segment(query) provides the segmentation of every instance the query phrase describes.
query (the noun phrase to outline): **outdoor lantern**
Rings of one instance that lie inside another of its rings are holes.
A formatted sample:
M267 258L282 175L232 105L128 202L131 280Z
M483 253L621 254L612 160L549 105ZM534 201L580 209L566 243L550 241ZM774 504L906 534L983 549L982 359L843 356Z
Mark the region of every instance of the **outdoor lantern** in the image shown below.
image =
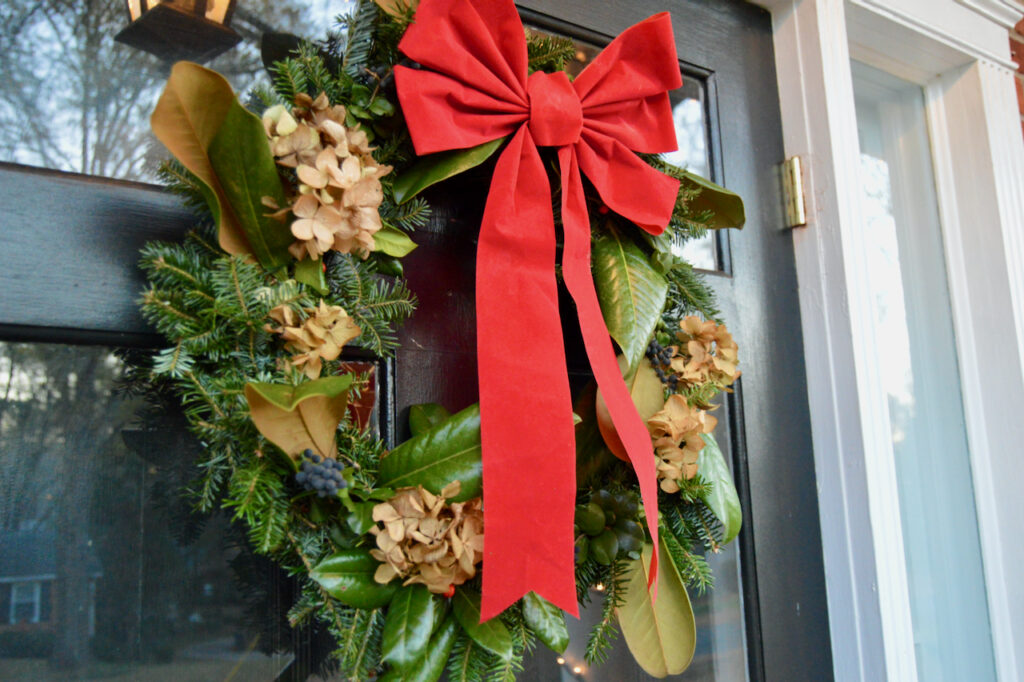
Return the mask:
M209 60L237 44L241 40L240 36L227 25L235 8L236 0L126 0L131 23L117 35L116 40L170 61L186 60L201 62Z

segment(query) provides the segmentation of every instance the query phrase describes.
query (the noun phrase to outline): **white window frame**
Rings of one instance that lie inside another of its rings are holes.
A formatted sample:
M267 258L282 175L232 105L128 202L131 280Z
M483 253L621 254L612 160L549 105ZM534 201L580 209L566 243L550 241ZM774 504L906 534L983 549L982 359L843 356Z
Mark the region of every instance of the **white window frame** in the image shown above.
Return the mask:
M873 342L857 180L859 157L850 62L852 57L924 87L960 372L997 674L1001 682L1024 680L1024 586L1018 578L1024 562L1024 510L1018 485L1023 482L1024 402L1024 148L1009 56L1008 29L1024 16L1024 6L1014 0L758 0L772 12L786 156L802 156L809 223L794 234L817 476L835 675L837 680L914 682L917 674L889 420L877 364L855 350Z
M17 606L31 603L33 607L32 615L28 621L31 624L36 624L40 622L41 610L41 583L38 581L26 581L10 582L10 604L8 618L8 623L13 625L22 621L16 620ZM28 598L18 598L18 594L21 589L30 593Z

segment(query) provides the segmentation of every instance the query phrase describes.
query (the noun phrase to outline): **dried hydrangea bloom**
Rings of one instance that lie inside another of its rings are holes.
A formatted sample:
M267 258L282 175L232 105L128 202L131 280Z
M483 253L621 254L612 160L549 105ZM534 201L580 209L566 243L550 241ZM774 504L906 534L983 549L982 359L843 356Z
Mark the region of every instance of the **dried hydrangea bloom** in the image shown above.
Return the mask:
M679 491L679 481L692 479L697 473L697 463L699 454L706 444L702 434L713 432L718 420L705 411L692 407L681 395L673 394L666 401L663 409L648 419L647 423L652 439L657 459L657 473L660 486L665 492L672 493Z
M705 321L696 316L689 316L680 321L681 331L676 334L680 344L676 349L670 366L684 384L691 385L713 383L723 388L731 386L740 375L738 368L738 347L725 325L719 325L712 321Z
M311 380L319 377L322 370L322 362L335 360L340 356L343 346L362 332L341 306L328 306L322 299L317 307L305 309L306 318L301 320L295 310L287 305L276 306L268 314L279 326L265 325L266 330L281 335L286 341L285 349L295 354L288 360L292 366L302 369Z
M482 502L480 498L460 503L449 503L445 500L458 495L460 483L456 481L444 488L440 495L434 495L420 486L400 489L391 499L374 507L372 519L379 524L370 530L376 537L377 547L370 554L381 563L374 576L376 582L385 584L396 578L402 579L404 584L424 584L432 593L447 594L453 586L469 581L476 573L476 566L482 560L483 544L483 523Z
M277 164L295 169L298 185L289 194L290 205L274 214L282 217L290 210L295 219L290 226L296 241L288 248L294 257L318 259L328 250L367 256L375 247L373 236L383 226L378 212L384 196L379 179L391 172L391 167L379 164L374 160L366 133L358 128L348 128L345 124L346 112L344 106L331 104L323 92L315 100L304 93L297 95L291 113L279 104L264 112L263 121Z

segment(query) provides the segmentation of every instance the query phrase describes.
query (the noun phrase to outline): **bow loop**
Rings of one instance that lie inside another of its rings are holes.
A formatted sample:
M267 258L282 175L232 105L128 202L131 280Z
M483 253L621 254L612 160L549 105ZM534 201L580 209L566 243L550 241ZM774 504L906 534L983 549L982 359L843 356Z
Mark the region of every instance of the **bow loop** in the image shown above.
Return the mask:
M609 207L652 233L661 232L672 214L679 182L654 170L630 151L660 152L676 148L668 90L681 84L669 17L665 12L624 31L571 83L565 73L527 75L527 55L523 29L512 0L421 0L415 19L398 47L430 71L396 66L396 85L414 145L419 154L473 146L504 136L512 136L497 162L481 226L477 255L477 328L485 514L482 620L492 617L531 590L572 614L578 614L573 564L573 513L576 494L574 432L555 274L556 236L548 177L537 146L557 147L562 178L563 268L565 283L575 303L588 358L639 480L645 514L655 548L650 578L655 576L658 542L656 471L650 437L622 380L590 272L590 227L581 172L587 176Z
M565 72L550 73L536 72L529 77L527 85L530 107L529 129L537 146L562 146L577 143L583 128L583 113L581 103Z

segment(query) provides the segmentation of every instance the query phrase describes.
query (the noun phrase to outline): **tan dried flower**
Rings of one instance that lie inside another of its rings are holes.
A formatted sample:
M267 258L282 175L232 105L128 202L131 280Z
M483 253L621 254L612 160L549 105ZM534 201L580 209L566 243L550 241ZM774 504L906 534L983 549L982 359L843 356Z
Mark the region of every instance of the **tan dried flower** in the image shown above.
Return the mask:
M680 378L685 385L696 385L711 382L722 388L730 387L741 374L738 370L738 347L725 325L719 325L712 321L705 321L696 316L689 316L680 321L681 331L676 334L680 343L671 362L671 368Z
M706 444L701 434L713 432L718 420L706 412L690 406L686 399L677 394L672 394L666 402L663 409L648 419L647 423L652 439L657 459L657 473L661 489L670 493L680 490L679 481L692 479L697 473L697 463L699 454Z
M322 299L317 307L305 309L306 318L300 321L298 313L290 306L282 305L270 310L269 315L279 326L265 325L266 330L281 335L287 342L285 348L295 354L289 360L292 366L302 369L311 380L320 376L323 360L331 361L338 358L344 345L360 334L361 330L340 306L328 306Z
M483 543L483 515L481 497L461 503L449 503L445 501L459 493L460 483L455 481L444 488L440 495L434 495L421 486L399 489L393 498L374 507L372 519L379 524L370 530L376 537L377 548L370 551L372 556L381 563L374 575L375 582L386 584L397 577L403 579L403 584L423 584L433 593L446 594L452 586L466 582L476 574L476 565L482 561Z
M358 128L349 128L345 125L346 111L342 105L331 106L325 94L321 93L315 100L304 93L297 95L291 113L279 104L264 112L263 121L274 155L280 165L295 169L299 184L290 199L290 209L296 218L290 227L296 240L289 249L294 257L318 259L328 250L357 254L366 257L375 247L373 235L383 227L378 211L384 195L379 179L391 172L391 167L379 164L374 160L366 133Z

